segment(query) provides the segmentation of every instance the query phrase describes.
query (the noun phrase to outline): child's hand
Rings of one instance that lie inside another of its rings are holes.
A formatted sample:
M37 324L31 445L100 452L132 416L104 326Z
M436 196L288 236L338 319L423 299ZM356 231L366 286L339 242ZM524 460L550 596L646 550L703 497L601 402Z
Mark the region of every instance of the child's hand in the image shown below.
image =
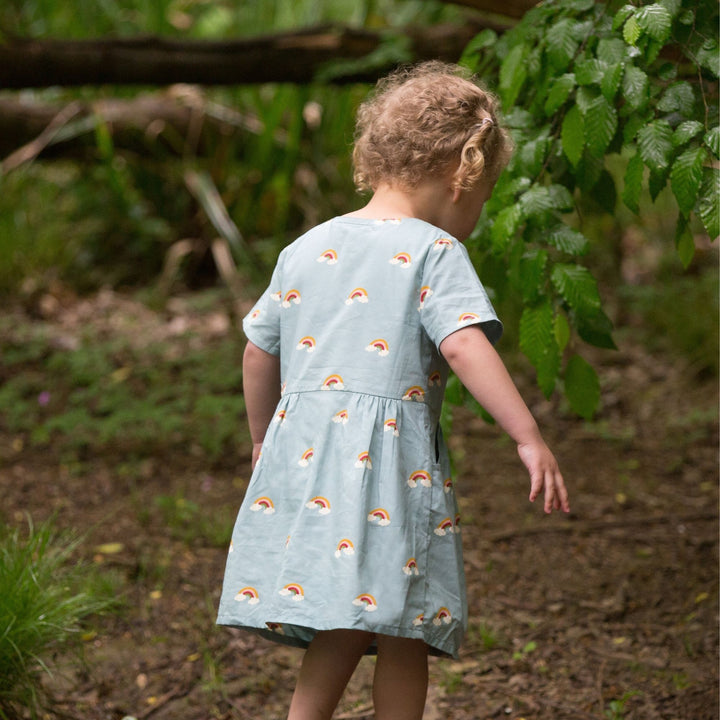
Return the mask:
M540 441L518 445L518 454L530 474L531 486L529 499L532 503L544 489L544 509L545 513L551 513L553 509L566 512L570 511L568 495L557 461L545 443Z

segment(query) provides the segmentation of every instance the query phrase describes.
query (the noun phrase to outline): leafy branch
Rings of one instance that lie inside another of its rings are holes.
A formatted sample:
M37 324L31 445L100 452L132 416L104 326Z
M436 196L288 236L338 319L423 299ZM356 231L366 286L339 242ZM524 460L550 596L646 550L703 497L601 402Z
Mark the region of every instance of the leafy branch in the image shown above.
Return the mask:
M596 347L613 348L612 323L603 309L595 278L580 261L591 244L579 228L570 227L567 218L589 199L613 215L619 202L637 214L642 191L647 189L653 202L668 184L678 209L674 244L685 268L691 263L695 249L692 228L701 225L713 240L720 234L719 177L720 133L717 108L717 78L720 73L717 35L718 5L708 0L665 0L643 5L601 4L592 0L548 1L533 8L514 29L499 37L491 30L482 31L468 46L461 61L498 89L517 151L497 185L474 237L478 249L506 266L508 289L522 298L523 309L519 327L521 349L536 368L539 387L548 397L560 382L573 410L589 419L597 409L600 396L598 378L593 368L576 351L575 337ZM607 158L619 155L625 162L621 183L608 171Z

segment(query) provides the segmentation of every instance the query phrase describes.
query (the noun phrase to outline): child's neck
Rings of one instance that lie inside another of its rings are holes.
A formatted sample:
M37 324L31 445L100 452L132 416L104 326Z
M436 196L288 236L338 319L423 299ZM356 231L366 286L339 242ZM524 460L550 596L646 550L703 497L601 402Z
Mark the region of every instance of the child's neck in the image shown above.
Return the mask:
M416 218L437 225L439 216L438 209L441 202L447 202L447 199L439 197L440 193L436 183L419 186L410 190L405 190L383 184L378 187L370 200L363 208L347 214L348 216L375 219L387 219Z

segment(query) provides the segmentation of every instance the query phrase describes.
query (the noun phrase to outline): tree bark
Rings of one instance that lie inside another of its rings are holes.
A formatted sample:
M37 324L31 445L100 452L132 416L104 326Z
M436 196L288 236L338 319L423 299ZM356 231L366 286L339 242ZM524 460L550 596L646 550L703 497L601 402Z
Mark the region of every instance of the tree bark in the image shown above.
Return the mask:
M0 46L0 88L13 89L36 87L112 84L117 85L167 85L180 82L207 85L223 85L277 82L309 83L313 81L319 71L332 61L365 59L381 46L388 36L377 32L343 27L324 26L261 37L223 41L181 40L157 37L120 38L74 41L50 40L12 40ZM443 25L405 29L395 37L408 37L412 57L416 60L436 58L451 61L457 60L470 39L482 29L488 27L501 31L508 26L492 21L470 20L464 25ZM391 60L368 69L366 63L360 63L357 70L350 69L338 77L332 77L333 82L374 81L392 65Z

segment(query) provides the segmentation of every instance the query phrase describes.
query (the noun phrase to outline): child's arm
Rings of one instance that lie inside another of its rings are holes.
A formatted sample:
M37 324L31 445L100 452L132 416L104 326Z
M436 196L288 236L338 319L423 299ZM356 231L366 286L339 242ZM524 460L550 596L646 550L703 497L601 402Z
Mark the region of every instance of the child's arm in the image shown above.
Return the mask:
M479 326L474 325L455 332L444 339L440 345L441 352L457 376L474 397L495 419L517 444L519 456L530 474L531 488L529 499L533 502L544 488L544 510L548 513L555 509L569 512L568 494L556 460L542 438L536 422L522 399L501 359Z
M268 353L252 343L248 342L245 349L243 359L243 388L246 410L251 437L253 443L252 468L256 464L267 428L272 419L274 411L280 398L280 357Z

